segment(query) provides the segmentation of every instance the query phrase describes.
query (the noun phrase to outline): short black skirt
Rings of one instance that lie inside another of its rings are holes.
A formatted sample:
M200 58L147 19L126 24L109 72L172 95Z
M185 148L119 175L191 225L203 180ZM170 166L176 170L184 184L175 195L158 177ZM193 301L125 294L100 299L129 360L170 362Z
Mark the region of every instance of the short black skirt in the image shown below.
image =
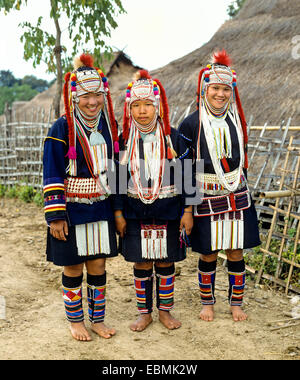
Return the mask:
M213 252L211 249L211 216L204 216L202 217L194 217L194 224L191 236L192 251L206 255L212 254ZM256 210L254 205L252 201L250 208L243 211L244 223L244 238L243 249L247 249L255 247L261 244L259 233L258 223Z
M48 228L47 235L47 244L46 251L47 261L53 262L55 265L62 266L66 266L80 264L89 260L101 258L109 258L114 257L118 255L116 236L115 225L113 221L108 221L108 226L110 243L111 253L109 254L101 254L86 256L79 256L76 244L76 239L75 226L69 226L69 232L67 237L67 241L62 241L55 238L50 234L50 228Z
M141 230L141 224L149 224L162 225L167 224L167 258L159 259L159 261L164 262L176 262L184 260L186 257L186 249L184 244L180 244L180 234L179 230L180 222L179 220L173 220L169 221L149 219L140 221L140 220L127 219L126 233L124 238L120 238L119 243L119 251L124 257L126 261L133 262L145 262L149 260L142 257Z

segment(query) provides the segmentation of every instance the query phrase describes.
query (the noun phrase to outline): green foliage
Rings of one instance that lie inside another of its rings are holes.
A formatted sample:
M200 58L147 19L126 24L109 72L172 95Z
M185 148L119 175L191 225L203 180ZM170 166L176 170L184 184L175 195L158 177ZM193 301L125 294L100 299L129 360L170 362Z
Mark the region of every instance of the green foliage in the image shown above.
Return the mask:
M248 265L257 271L261 268L263 260L263 255L259 247L255 247L252 251L245 254L244 258L247 265ZM263 268L264 272L272 276L275 276L278 264L278 258L270 255L265 257L265 263ZM282 253L282 258L292 261L294 257L294 243L291 239L291 243L287 246L286 244ZM290 264L283 262L281 263L279 279L283 280L287 280L290 268ZM281 241L277 239L272 239L270 243L269 250L271 252L278 254L280 249ZM300 269L294 268L291 280L291 284L295 286L300 286ZM295 262L300 264L300 246L298 246L295 257ZM295 229L290 228L288 231L288 235L291 237L295 237L296 232Z
M10 105L15 101L26 101L31 100L34 96L43 91L47 89L51 85L47 80L39 79L32 75L26 75L23 79L19 79L15 78L13 74L8 70L0 70L0 116L3 112L5 107L5 103L8 103Z
M44 205L44 201L42 191L36 189L30 186L21 186L17 185L11 186L0 185L0 198L2 197L6 197L11 199L14 198L19 199L26 203L30 203L32 202L41 207Z
M71 57L84 50L85 46L88 42L93 41L94 45L93 53L95 60L101 63L103 58L101 54L110 52L111 48L107 46L101 37L103 36L108 37L111 35L111 30L116 28L117 26L114 16L125 11L120 0L50 0L50 16L57 27L61 18L66 15L69 21L68 28L69 38L73 41L72 51L67 53L67 49L63 46L59 46L63 55L61 53L63 71L67 71L70 67ZM42 28L42 16L39 16L36 26L26 21L20 24L24 31L21 40L24 44L24 56L25 60L32 59L34 68L42 61L48 65L48 72L52 73L56 73L55 50L57 37ZM30 5L30 1L24 0L0 0L0 8L6 15L11 9L20 10L22 5Z
M19 81L19 80L14 77L13 73L9 70L0 70L0 87L4 86L7 87L11 87L20 82Z
M235 0L229 5L227 9L227 13L231 18L235 17L243 6L246 0Z

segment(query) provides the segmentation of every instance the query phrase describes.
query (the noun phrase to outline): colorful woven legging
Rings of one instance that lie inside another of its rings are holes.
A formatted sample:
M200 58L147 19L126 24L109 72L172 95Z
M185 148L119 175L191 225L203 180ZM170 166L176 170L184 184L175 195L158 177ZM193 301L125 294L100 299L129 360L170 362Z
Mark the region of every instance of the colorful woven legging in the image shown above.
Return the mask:
M198 280L199 284L201 301L202 305L212 305L216 302L214 294L216 269L217 261L207 262L199 259L198 266Z
M134 268L134 283L136 294L137 306L138 310L141 314L145 314L153 312L153 269L147 270L138 269Z
M245 284L245 264L244 260L238 261L228 261L228 266L229 288L229 292L228 296L229 302L231 306L241 306L243 301L244 292Z
M161 267L155 266L156 277L156 281L157 309L164 311L169 311L173 308L174 304L174 294L175 272L175 265L173 264L168 267Z
M82 281L83 275L76 277L72 277L66 276L63 272L62 277L62 283L63 297L65 308L66 316L68 321L73 323L80 322L84 321L84 315L82 305Z
M106 300L105 296L106 292L106 272L101 275L93 275L87 274L87 291L88 309L89 321L93 323L99 323L104 321L105 313L105 306Z

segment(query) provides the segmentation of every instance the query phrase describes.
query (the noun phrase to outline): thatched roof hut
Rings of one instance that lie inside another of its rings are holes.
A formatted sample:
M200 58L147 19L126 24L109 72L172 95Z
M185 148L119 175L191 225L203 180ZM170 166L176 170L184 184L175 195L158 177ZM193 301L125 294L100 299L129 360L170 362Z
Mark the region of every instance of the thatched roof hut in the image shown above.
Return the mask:
M292 41L293 36L300 35L299 19L300 11L300 0L247 0L238 15L234 18L224 23L208 43L187 55L170 63L150 73L155 77L158 77L164 85L168 96L171 112L178 107L177 118L181 116L196 97L196 87L200 68L207 64L214 50L224 48L231 54L234 68L237 72L238 86L247 120L253 114L253 125L263 125L266 121L270 125L279 125L282 121L292 117L291 125L300 125L300 58L294 59L292 53L296 48ZM121 103L124 99L124 90L127 84L124 83L122 96L117 90L115 93L119 110ZM299 36L298 49L298 55L300 55L300 38ZM196 107L194 102L191 110Z

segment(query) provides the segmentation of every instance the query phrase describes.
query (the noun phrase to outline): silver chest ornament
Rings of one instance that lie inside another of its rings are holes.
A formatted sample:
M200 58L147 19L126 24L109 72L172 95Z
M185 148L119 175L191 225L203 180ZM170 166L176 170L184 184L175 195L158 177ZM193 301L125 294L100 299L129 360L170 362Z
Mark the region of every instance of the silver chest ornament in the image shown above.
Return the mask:
M102 144L106 144L105 140L101 133L100 133L97 131L93 131L90 136L89 139L91 147L92 146L100 145Z

